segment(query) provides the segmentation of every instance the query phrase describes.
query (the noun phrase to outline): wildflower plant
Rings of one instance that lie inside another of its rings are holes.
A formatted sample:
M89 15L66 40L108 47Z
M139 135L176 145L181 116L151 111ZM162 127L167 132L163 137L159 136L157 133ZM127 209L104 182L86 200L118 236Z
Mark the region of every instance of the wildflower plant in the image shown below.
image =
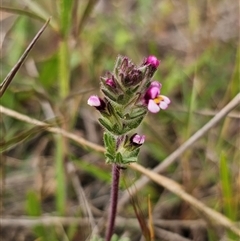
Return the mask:
M104 139L106 163L113 164L112 200L112 208L110 214L109 230L106 235L106 240L110 240L112 235L115 217L116 213L117 193L119 178L120 169L124 166L131 163L136 162L141 146L145 141L145 135L131 134L140 124L148 112L157 113L162 109L166 109L170 103L170 99L164 95L160 95L162 84L152 80L154 74L159 66L160 62L155 56L150 56L144 59L140 66L135 65L126 57L118 56L113 72L108 72L105 77L100 77L101 91L104 98L94 95L90 96L88 100L88 104L96 108L100 113L99 123L104 127Z
M95 107L100 112L101 116L99 119L100 124L104 127L105 131L104 136L104 142L106 150L105 154L107 163L113 163L121 165L128 164L132 162L136 162L140 146L145 142L145 136L141 136L137 134L129 135L127 134L139 126L148 111L155 113L167 108L170 102L169 98L159 94L162 86L158 81L151 81L153 76L159 65L160 61L155 56L150 56L144 60L142 64L138 67L133 64L128 58L119 56L116 62L114 69L112 73L109 72L105 77L101 77L101 91L104 96L103 98L93 95L88 100L88 104Z

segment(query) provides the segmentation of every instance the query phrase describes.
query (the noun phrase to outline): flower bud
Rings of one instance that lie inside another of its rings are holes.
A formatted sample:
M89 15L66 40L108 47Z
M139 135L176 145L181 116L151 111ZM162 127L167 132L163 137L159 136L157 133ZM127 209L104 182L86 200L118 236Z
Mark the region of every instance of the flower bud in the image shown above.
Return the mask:
M145 61L145 65L149 65L154 68L157 69L160 63L160 61L154 56L149 56Z
M143 136L136 134L134 134L130 139L131 143L134 145L140 146L141 145L145 142L145 135L141 135Z
M154 56L150 56L146 58L143 63L143 66L148 66L148 73L147 75L151 78L153 76L157 69L160 63L160 61Z
M100 111L105 109L106 107L106 103L99 97L95 95L93 95L89 97L88 102L87 100L88 105L95 107L96 109Z
M122 88L126 87L126 89L130 87L130 88L135 86L140 83L143 79L144 76L143 75L142 71L137 68L127 57L124 57L119 61L118 72L119 70L118 74L119 78L118 78L120 83L119 83Z
M113 79L108 79L105 81L106 85L107 85L113 88L116 88L116 84Z

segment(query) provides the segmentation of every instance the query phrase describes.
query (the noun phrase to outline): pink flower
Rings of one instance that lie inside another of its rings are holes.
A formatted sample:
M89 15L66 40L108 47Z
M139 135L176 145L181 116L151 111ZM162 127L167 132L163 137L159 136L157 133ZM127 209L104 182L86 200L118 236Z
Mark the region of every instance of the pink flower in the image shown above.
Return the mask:
M160 111L160 109L167 109L167 108L171 101L170 100L167 96L161 95L160 94L160 90L162 85L158 82L157 81L153 81L150 86L147 90L144 97L144 101L147 106L149 111L153 113L156 113Z
M134 134L131 138L131 142L134 144L138 145L142 145L145 141L145 135L141 135L143 136L136 134Z
M95 95L93 95L89 97L88 102L87 100L88 105L92 106L99 110L99 111L105 109L106 105L106 103L99 97Z
M107 79L105 83L109 86L115 88L116 88L116 82L115 84L114 80L110 79Z
M146 66L148 64L157 69L160 63L160 61L154 56L149 56L145 61Z

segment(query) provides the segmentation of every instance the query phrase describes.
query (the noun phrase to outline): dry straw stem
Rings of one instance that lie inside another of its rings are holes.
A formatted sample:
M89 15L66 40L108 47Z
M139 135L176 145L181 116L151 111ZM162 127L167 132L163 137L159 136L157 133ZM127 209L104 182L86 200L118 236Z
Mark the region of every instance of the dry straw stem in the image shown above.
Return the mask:
M152 168L152 172L158 173L162 172L167 169L170 165L174 163L177 159L180 156L198 140L203 136L214 126L226 116L227 116L229 112L235 108L240 102L240 93L238 93L235 97L206 124L194 134L185 142L177 149L173 152L157 166L153 169ZM130 187L132 195L142 188L148 183L151 178L150 179L145 176L142 176L141 178L137 180L134 184L134 186ZM129 196L127 191L125 191L122 197L119 201L119 209L123 208L125 204L129 200ZM133 169L136 166L132 165L131 165Z
M33 227L37 225L41 225L48 226L57 225L61 224L63 226L76 224L82 226L89 226L89 218L75 217L70 217L48 216L37 217L21 216L16 217L14 216L6 216L1 218L0 227L17 227L21 226L28 227ZM154 221L154 225L163 228L173 230L176 228L186 228L184 229L199 227L205 228L206 224L203 220L199 219L195 220L172 220L158 219ZM116 225L121 228L128 227L135 229L139 229L139 221L135 218L124 218L118 216L116 219ZM96 218L96 220L98 223L101 218Z
M74 141L82 146L87 148L87 147L95 150L98 152L104 152L104 147L98 145L88 141L83 138L57 127L53 127L49 126L49 123L46 123L27 116L19 113L13 110L7 108L0 105L0 113L2 113L9 116L27 123L35 125L35 126L46 127L46 130L53 133L57 134L61 134L61 135Z
M153 181L164 187L181 198L188 203L193 207L199 211L204 216L210 220L214 224L218 223L240 236L240 229L237 228L233 222L232 222L227 218L223 215L219 213L208 207L199 201L189 194L185 192L183 188L179 184L172 180L154 172L145 168L140 165L136 163L134 163L130 165L133 166L135 170L136 170L142 173L148 177Z
M184 191L182 187L177 183L163 176L156 173L162 171L170 165L186 150L195 142L201 137L211 128L215 125L229 113L233 109L240 103L240 93L239 93L215 116L205 125L184 143L175 151L170 155L159 165L151 171L137 164L131 164L130 166L134 169L143 173L145 176L139 179L135 184L135 191L138 188L142 188L150 179L161 185L170 191L174 193L190 204L194 208L206 215L209 219L222 226L229 229L235 233L240 236L240 229L237 228L234 223L227 218L223 215L209 208L199 201ZM50 132L60 134L76 142L81 145L91 148L99 152L104 152L104 148L100 146L87 141L80 137L63 130L59 128L54 127L50 127L47 123L42 122L4 107L0 105L0 112L7 115L25 122L38 126L46 126L46 129ZM129 199L125 197L124 203ZM129 188L132 189L134 192L134 188Z

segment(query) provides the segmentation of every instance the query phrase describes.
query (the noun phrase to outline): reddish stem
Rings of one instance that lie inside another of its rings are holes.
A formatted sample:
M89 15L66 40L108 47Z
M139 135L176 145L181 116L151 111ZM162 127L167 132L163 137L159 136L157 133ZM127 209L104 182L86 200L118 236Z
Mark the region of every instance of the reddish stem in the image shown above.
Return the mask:
M111 191L110 210L109 214L108 225L106 231L106 241L110 241L113 234L114 229L115 221L117 210L118 196L119 186L120 172L120 168L117 164L113 164L112 167L112 182Z

